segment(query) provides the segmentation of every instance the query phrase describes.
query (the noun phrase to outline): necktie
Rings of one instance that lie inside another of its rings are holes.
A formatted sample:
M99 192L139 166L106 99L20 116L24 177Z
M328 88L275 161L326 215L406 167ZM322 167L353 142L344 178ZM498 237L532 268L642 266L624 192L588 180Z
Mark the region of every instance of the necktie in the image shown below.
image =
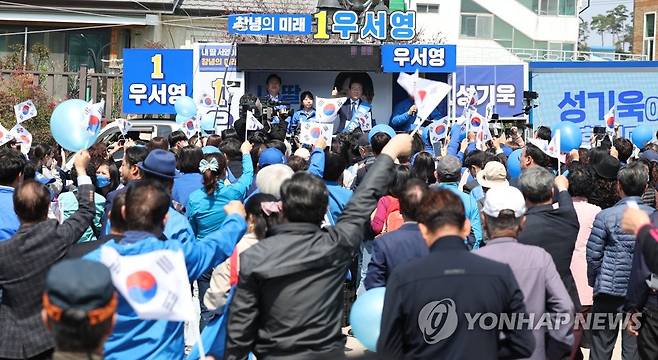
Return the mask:
M356 110L357 101L356 100L352 100L351 105L351 116L353 116Z

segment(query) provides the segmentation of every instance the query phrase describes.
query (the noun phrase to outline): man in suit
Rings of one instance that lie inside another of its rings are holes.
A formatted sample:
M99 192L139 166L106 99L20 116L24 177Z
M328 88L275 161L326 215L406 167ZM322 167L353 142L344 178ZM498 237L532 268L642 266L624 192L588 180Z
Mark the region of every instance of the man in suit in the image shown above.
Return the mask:
M350 81L349 92L349 97L339 110L339 115L334 122L334 134L342 132L350 122L359 109L359 106L363 106L368 108L372 122L371 127L377 123L372 118L371 105L362 99L363 93L363 85L357 80L353 79ZM353 124L351 128L355 127Z
M469 252L464 239L470 232L470 224L465 215L464 205L459 197L449 190L428 191L419 208L419 229L430 250L430 254L395 268L387 283L377 351L383 358L398 359L406 358L427 359L477 359L520 358L529 357L534 349L534 339L530 329L523 327L484 328L480 321L472 322L467 315L489 313L528 318L522 293L512 271L508 265L493 261Z
M527 203L526 224L518 236L518 242L522 244L539 246L548 252L552 257L559 274L575 306L577 312L580 308L580 303L576 286L570 267L573 253L580 226L573 202L568 192L568 180L563 176L554 177L550 171L540 166L532 166L525 170L519 178L518 185ZM558 192L556 197L558 206L554 208L553 201L554 186Z
M424 257L429 254L429 250L419 230L417 219L422 199L428 190L427 184L419 179L412 179L407 182L406 187L400 198L400 212L405 222L399 229L383 235L373 242L372 257L368 265L368 271L364 283L366 289L386 286L386 282L394 269L416 258Z
M55 344L53 338L44 325L41 318L41 301L46 275L50 267L65 256L72 244L76 242L91 224L95 214L94 195L94 188L86 170L90 157L86 150L76 154L74 165L78 175L78 189L77 196L79 207L75 213L61 224L53 219L47 219L50 202L50 193L46 187L35 181L26 181L16 190L14 207L20 222L19 230L9 239L0 243L0 335L0 359L34 359L49 358Z

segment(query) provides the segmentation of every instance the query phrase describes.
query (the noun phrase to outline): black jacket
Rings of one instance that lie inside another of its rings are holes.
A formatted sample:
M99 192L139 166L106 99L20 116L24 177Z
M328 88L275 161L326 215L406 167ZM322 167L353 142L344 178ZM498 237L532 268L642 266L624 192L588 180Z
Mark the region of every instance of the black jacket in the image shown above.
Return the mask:
M567 191L563 191L557 194L558 207L554 209L553 205L542 205L529 208L526 213L526 222L523 230L518 237L518 241L524 244L538 246L546 250L552 257L558 272L574 304L576 311L581 307L576 286L570 267L576 241L580 226L571 197Z
M10 239L0 242L0 358L12 358L19 359L32 357L53 348L55 344L52 335L43 324L41 317L41 302L47 272L52 265L64 257L72 246L82 235L90 225L95 215L94 188L91 184L79 186L77 194L79 209L60 225L57 220L51 219L35 224L28 225L22 224L14 235Z
M246 359L250 350L260 359L309 359L341 357L344 351L345 339L341 332L343 304L343 286L348 268L362 240L362 235L379 198L393 177L394 160L383 154L375 162L334 226L322 229L315 225L306 223L288 223L273 227L271 236L260 241L240 255L240 271L238 285L229 309L228 334L224 359Z
M387 284L380 333L377 346L377 353L388 359L508 359L529 357L534 349L534 337L529 329L499 331L497 327L492 330L485 330L479 327L479 317L473 329L469 329L467 313L474 317L476 313L523 314L527 317L523 295L508 265L493 261L469 252L462 238L450 236L438 239L430 249L430 254L395 268ZM505 335L504 340L500 340L501 331Z

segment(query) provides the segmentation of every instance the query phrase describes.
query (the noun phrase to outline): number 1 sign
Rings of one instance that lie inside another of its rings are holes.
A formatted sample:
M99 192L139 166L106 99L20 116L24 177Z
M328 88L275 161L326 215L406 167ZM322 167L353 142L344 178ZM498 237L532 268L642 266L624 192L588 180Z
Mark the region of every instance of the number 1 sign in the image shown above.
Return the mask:
M178 96L192 96L193 70L193 53L191 49L124 49L123 86L123 112L135 114L175 114L174 103Z

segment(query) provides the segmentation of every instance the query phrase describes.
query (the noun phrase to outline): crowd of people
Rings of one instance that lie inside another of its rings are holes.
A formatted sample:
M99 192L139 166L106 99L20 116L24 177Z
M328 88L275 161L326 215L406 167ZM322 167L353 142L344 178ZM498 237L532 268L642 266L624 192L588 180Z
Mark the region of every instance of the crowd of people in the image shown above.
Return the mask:
M321 137L313 146L305 146L282 133L259 130L245 134L235 129L189 139L180 130L147 142L98 143L73 155L55 145L39 144L23 155L14 140L0 147L0 359L184 359L186 351L185 323L140 318L121 293L114 290L109 270L99 262L102 249L111 248L124 257L167 249L183 251L189 281L179 285L199 294L201 329L219 316L227 316L223 352L208 355L228 359L247 359L252 353L259 359L331 359L345 357L345 330L350 324L347 316L354 301L373 288L386 287L377 351L372 358L459 359L526 358L533 359L580 359L587 348L591 359L610 359L621 329L623 359L657 359L658 355L658 228L654 228L658 177L658 145L651 143L635 151L630 140L610 135L557 159L537 145L552 138L550 128L541 127L525 141L514 129L509 138L503 132L483 147L461 124L454 124L437 157L423 131L409 135L413 106L391 118L397 129L381 124L368 131L339 131L328 145ZM470 315L483 314L535 316L519 326L471 326ZM305 91L300 98L303 108L285 121L288 128L313 117L313 95ZM522 148L518 164L523 169L519 177L511 176L509 154ZM346 113L360 105L361 85L354 81L349 87L356 100L347 104ZM595 314L613 315L601 326L579 323ZM541 325L542 313L565 320ZM613 320L616 314L633 314L631 322ZM275 88L280 79L270 78L267 85ZM338 127L349 117L340 115Z

